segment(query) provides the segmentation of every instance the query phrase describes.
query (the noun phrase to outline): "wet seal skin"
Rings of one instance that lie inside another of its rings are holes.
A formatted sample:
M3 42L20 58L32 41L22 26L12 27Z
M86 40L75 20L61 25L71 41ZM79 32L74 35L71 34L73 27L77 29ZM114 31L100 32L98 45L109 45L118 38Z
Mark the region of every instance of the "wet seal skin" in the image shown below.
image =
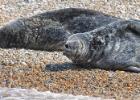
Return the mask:
M72 8L66 8L68 9L63 9L52 11L47 12L40 14L27 18L21 18L11 22L1 28L0 29L0 47L3 48L20 48L31 49L40 50L55 51L59 51L63 50L64 45L68 37L74 34L83 32L90 31L97 28L110 23L114 21L119 20L119 18L107 15L103 13L91 10L86 9Z
M84 67L85 66L90 66L96 68L106 69L111 70L122 70L136 72L140 72L140 20L119 20L121 21L116 21L111 23L107 25L88 32L75 34L69 37L65 45L64 54L65 55L69 58L76 64Z

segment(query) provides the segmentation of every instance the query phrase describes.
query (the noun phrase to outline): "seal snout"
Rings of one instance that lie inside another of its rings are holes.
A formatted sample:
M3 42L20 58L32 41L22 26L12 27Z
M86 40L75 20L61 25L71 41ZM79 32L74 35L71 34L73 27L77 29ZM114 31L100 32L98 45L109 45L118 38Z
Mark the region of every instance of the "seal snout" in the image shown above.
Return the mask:
M78 44L76 42L72 41L68 42L64 45L64 55L74 55L76 52L78 48Z
M72 49L70 50L75 49L78 47L78 44L75 42L69 42L65 44L65 49L70 49L68 50Z
M75 49L76 49L75 46L76 46L74 42L67 42L64 46L64 50L68 52L68 51L71 52Z
M67 54L71 52L72 51L69 43L66 43L64 46L64 54Z
M68 44L67 44L65 44L65 48L67 48L68 50L69 46Z
M72 48L71 43L66 43L64 48L67 49L71 49Z

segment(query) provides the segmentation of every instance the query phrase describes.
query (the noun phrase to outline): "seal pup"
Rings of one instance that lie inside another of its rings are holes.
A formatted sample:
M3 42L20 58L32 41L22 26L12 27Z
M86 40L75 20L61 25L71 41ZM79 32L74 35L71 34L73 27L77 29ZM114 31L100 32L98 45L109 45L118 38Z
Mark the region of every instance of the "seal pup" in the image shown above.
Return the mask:
M91 10L86 9L74 8L66 8L68 9L63 9L59 10L51 11L39 14L36 15L28 18L21 18L11 22L1 28L0 29L0 47L3 48L20 48L31 49L40 50L55 51L59 51L63 50L64 45L68 37L72 35L77 33L82 32L90 31L96 28L110 23L119 19L119 18L114 17L103 13Z
M107 25L88 32L75 34L69 37L65 45L64 54L65 55L69 58L76 64L82 66L87 66L104 69L117 70L123 70L136 72L140 72L140 20L129 20L123 21L125 20L121 20L119 21L113 22Z

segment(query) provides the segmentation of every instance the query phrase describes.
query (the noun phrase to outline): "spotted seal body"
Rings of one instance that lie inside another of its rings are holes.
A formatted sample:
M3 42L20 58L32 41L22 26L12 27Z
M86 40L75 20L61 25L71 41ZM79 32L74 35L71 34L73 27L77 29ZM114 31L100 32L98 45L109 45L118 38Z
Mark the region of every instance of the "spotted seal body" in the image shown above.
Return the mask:
M69 9L64 9L53 11L47 12L40 14L27 18L21 18L14 21L4 26L0 29L0 47L3 48L24 48L29 49L44 50L53 51L62 50L65 43L68 37L72 35L77 33L82 32L90 31L96 28L110 23L119 19L119 18L114 17L104 14L100 12L85 9L71 8L67 8Z
M90 66L103 69L120 70L125 70L137 72L140 72L140 20L128 20L124 21L120 20L122 21L117 21L107 25L85 33L80 33L70 36L67 41L65 47L64 54L69 58L76 64L83 66Z

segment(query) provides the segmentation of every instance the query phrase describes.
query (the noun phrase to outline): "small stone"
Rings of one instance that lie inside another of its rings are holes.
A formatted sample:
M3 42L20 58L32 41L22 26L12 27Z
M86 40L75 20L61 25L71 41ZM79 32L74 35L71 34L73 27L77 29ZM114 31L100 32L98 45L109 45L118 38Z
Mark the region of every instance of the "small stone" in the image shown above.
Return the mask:
M21 62L21 65L26 66L27 66L27 63L25 62Z

